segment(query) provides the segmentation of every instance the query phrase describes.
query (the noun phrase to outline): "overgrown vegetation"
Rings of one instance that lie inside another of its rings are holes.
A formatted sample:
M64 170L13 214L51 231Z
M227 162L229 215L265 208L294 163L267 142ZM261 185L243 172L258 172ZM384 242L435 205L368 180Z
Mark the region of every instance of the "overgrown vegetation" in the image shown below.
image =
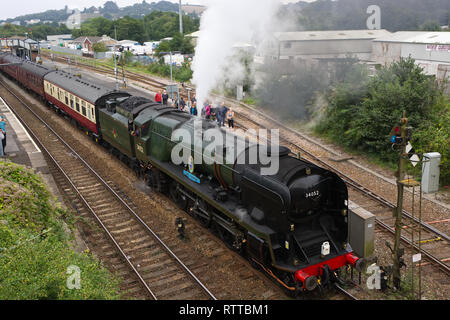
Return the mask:
M175 33L170 41L162 41L159 45L155 51L155 55L159 56L158 55L163 52L175 52L177 51L183 54L190 54L194 53L194 47L193 45L190 37L186 37L178 32L179 33Z
M178 14L174 12L163 12L155 11L150 14L138 19L127 16L118 19L114 21L101 17L93 18L88 20L82 24L80 29L74 29L71 35L75 38L82 36L98 36L107 35L115 39L117 31L117 40L132 40L142 42L158 40L168 37L176 37L179 32L179 22ZM183 16L183 28L184 34L188 34L199 30L200 20L189 16ZM116 30L113 29L116 25Z
M59 24L55 22L56 23L43 23L35 24L31 26L24 26L16 25L8 23L0 27L0 37L23 36L27 33L29 38L30 37L36 40L41 40L46 39L48 35L63 34L70 34L72 31L63 24Z
M367 78L357 65L349 72L344 81L335 86L329 100L329 105L322 120L316 128L317 132L327 136L334 141L355 150L374 155L381 160L395 164L398 159L398 153L393 151L389 142L389 135L393 126L398 124L404 110L408 118L408 125L413 128L412 144L416 151L421 153L434 151L442 154L440 182L446 185L450 182L450 151L449 147L450 117L450 109L449 100L437 83L434 76L424 75L422 68L416 65L412 58L402 60L387 67L382 67L373 78Z
M366 29L367 18L371 15L366 12L370 5L375 5L379 6L381 13L381 27L390 31L425 30L433 31L440 30L440 26L449 24L450 16L450 8L447 0L398 0L394 1L384 0L320 0L309 3L300 3L303 8L298 13L299 21L305 30L351 30Z
M172 66L172 76L174 80L181 82L188 82L192 77L193 70L191 70L190 63L185 63L180 67ZM148 65L146 69L151 73L165 77L170 77L170 66L162 63L153 63Z
M103 267L99 261L86 252L81 254L74 251L70 246L71 238L65 230L63 220L68 224L69 228L73 227L70 214L64 209L52 200L50 195L40 178L31 171L13 163L0 161L0 299L118 299L118 280ZM77 266L81 272L79 289L70 289L67 285L69 276L68 271L69 266Z
M124 61L125 65L125 69L128 70L141 73L146 73L168 78L170 79L170 65L164 63L162 58L154 62L147 65L140 62L132 61L133 54L125 50L119 59L118 63L120 67ZM182 66L172 66L172 76L174 81L183 82L188 82L192 77L193 70L192 72L190 61L182 64ZM113 57L107 61L106 66L113 68L114 64Z

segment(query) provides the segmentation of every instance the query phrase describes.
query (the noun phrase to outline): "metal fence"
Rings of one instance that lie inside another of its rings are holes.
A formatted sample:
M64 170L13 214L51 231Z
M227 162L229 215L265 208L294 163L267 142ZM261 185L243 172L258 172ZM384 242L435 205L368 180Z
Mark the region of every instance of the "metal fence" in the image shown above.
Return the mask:
M138 62L144 65L148 65L157 61L155 58L147 56L133 56L129 59L133 62Z
M54 46L50 46L50 50L55 53L60 53L73 55L82 56L82 52L81 50L77 50L64 47Z

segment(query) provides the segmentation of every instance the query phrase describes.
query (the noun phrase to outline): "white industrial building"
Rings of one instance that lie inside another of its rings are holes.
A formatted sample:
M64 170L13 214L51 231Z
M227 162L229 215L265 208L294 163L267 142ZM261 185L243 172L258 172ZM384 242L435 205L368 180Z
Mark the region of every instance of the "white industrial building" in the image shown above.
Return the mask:
M50 45L57 46L66 46L69 41L73 40L73 38L71 34L63 34L61 35L48 35L47 37L47 41Z
M378 38L373 41L373 49L372 60L379 64L387 65L402 58L412 57L416 63L424 69L424 73L431 75L435 75L439 81L450 78L450 32L424 32L406 31L404 32L397 32L388 36Z
M349 56L357 58L361 61L370 61L372 54L372 41L377 38L385 37L391 34L388 30L353 30L331 31L312 31L290 32L282 32L274 33L274 37L264 45L262 54L274 60L297 59L311 60L312 59L334 59L345 58Z

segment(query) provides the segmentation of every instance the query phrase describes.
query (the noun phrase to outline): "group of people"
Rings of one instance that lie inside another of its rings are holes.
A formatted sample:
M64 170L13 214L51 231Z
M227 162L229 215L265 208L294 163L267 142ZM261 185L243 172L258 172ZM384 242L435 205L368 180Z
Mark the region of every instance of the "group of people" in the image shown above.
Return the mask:
M225 122L227 123L229 128L234 128L234 111L230 108L226 107L224 102L218 107L213 107L212 103L206 102L203 107L201 111L201 115L207 119L214 120L218 122L219 126L225 126ZM194 94L191 99L190 104L187 104L183 97L180 98L179 103L175 101L171 102L171 106L182 111L190 113L192 115L198 115L197 102ZM159 91L155 96L155 102L164 104L168 104L169 96L166 90L162 91L164 92Z
M0 148L0 157L6 156L5 155L6 139L6 123L4 115L0 115L0 141L1 139Z
M204 106L204 115L206 119L216 120L218 122L219 126L225 126L225 120L227 123L229 128L233 128L234 130L234 111L230 108L226 107L224 102L223 101L220 107L213 107L213 105L208 102L206 102Z

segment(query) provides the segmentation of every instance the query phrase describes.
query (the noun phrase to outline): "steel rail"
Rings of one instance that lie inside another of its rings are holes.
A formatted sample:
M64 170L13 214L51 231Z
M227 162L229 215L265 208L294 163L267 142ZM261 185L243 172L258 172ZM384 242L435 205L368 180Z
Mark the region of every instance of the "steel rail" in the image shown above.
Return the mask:
M294 143L290 142L283 138L285 140L290 144L303 151L312 158L316 161L332 170L342 177L344 181L354 188L360 191L364 194L390 208L396 207L387 200L382 197L377 195L371 191L366 188L362 186L351 178L335 169L329 164L311 153L303 148ZM432 262L438 265L446 274L450 274L450 267L423 248L421 248L420 251ZM395 233L395 230L380 220L376 216L375 220L380 226L388 231L393 234ZM403 242L413 247L414 249L419 250L417 246L408 239L402 235L401 239ZM432 227L428 225L430 227L429 231L433 232L441 236L446 239L448 239L447 235ZM256 122L246 116L242 116L248 120L255 123ZM422 226L426 228L427 224L422 223ZM411 218L413 216L406 216ZM265 128L259 124L258 125Z
M334 169L332 165L314 155L310 152L301 147L296 144L289 142L290 143L304 152L315 160L326 166L334 171L348 182L353 187L363 192L375 200L381 202L392 209L394 209L396 206L386 199L378 195L367 188L363 186L353 179L347 175ZM284 129L302 138L315 145L317 145L329 152L333 153L333 151L323 146L319 143L313 139L293 129L286 126L277 120L271 117L264 114L257 110L250 109L259 115L271 121L280 126ZM409 212L404 209L403 208L402 212L404 216L412 220L416 223L420 223L424 228L438 235L445 240L450 241L450 236L443 232L430 225L425 222L420 222L417 218L412 216ZM256 122L246 116L239 114L243 117L252 122ZM239 102L236 102L248 109L251 108L246 106Z
M396 206L386 199L378 195L360 184L353 179L333 168L334 167L303 148L289 141L288 142L298 148L318 162L340 175L343 179L345 181L354 188L362 192L371 198L392 209ZM285 125L279 121L265 114L260 111L250 107L237 100L226 98L228 100L254 112L290 132L302 138L315 145L319 146L323 149L329 152L334 153L333 151L323 146L313 139ZM403 215L428 230L438 235L447 241L450 241L450 236L430 225L424 222L420 222L417 218L412 216L409 212L404 209L402 211ZM448 274L450 274L450 268L445 264L428 252L423 249L420 250L431 260L436 263ZM127 71L128 72L136 77L160 84L164 84L163 83L133 72ZM383 223L378 219L375 220L384 228L391 232L394 232L392 228ZM254 121L245 115L239 114L243 117L250 121L255 123L259 126L264 127ZM417 248L417 247L407 239L403 237L403 241Z
M353 300L360 300L358 299L354 296L339 285L340 284L335 283L334 285L338 290L339 291L348 297Z
M0 84L37 118L76 156L102 183L129 211L136 219L157 241L166 251L185 271L204 291L212 300L218 300L209 290L170 249L157 235L135 212L112 188L68 143L43 119L14 93L7 86L2 80ZM29 129L31 130L27 124L19 117L20 121ZM101 221L101 226L105 228ZM127 257L125 256L127 262L129 262ZM114 241L117 246L118 244ZM34 133L32 134L36 137ZM46 152L48 152L46 148Z

